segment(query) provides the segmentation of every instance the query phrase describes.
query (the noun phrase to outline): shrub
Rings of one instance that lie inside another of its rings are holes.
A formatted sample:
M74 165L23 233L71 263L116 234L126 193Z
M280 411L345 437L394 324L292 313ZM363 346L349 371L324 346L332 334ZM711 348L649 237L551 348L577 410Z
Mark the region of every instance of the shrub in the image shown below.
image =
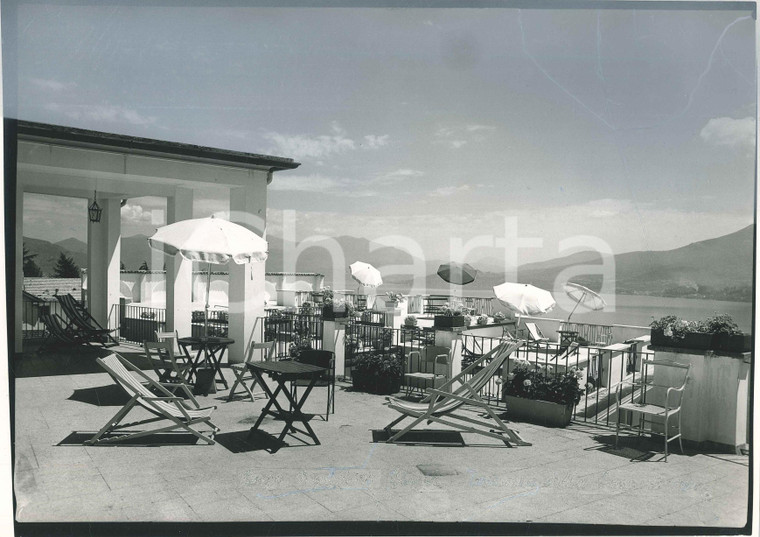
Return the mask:
M505 321L506 319L506 315L502 312L496 312L493 317L494 319L494 323L501 323Z
M463 307L461 303L455 302L451 302L453 303L448 303L444 304L441 311L441 315L446 316L459 316L463 315Z
M477 319L477 325L487 325L488 323L488 316L484 314L482 315L480 315Z
M517 364L509 376L505 391L509 395L529 399L546 401L566 405L577 405L585 390L579 385L579 380L582 376L581 372L574 368L565 373L554 374L552 366L534 368L529 362L522 360L517 360Z
M416 317L412 315L408 315L404 320L404 326L410 328L416 327L418 322Z
M389 352L374 352L361 355L356 357L352 367L357 373L365 378L378 377L383 377L395 380L400 380L404 372L403 363L401 359L397 354Z

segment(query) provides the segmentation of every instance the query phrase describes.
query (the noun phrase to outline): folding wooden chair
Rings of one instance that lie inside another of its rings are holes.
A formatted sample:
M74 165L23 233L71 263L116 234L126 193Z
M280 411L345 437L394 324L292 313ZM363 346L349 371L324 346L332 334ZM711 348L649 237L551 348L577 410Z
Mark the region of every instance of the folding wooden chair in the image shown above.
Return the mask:
M236 392L238 386L241 385L250 398L252 402L256 400L252 390L256 382L254 375L250 372L247 365L249 362L256 361L256 351L261 351L261 355L258 361L271 361L274 359L275 347L275 340L262 343L253 343L250 348L245 360L241 362L237 362L228 358L230 369L235 376L235 381L232 386L227 401L231 401Z
M160 342L154 342L144 341L144 350L146 357L150 362L158 377L158 382L162 384L173 393L180 389L187 394L190 399L197 403L189 388L190 382L189 376L190 372L191 364L184 362L179 362L175 356L172 343L168 341Z
M181 429L192 434L210 445L215 443L213 437L220 429L209 420L216 406L202 408L195 402L195 409L182 399L172 394L160 383L153 380L137 367L118 354L113 353L103 358L97 358L97 362L103 367L120 387L130 396L130 400L90 439L84 442L88 445L96 445L138 438L153 434ZM136 426L160 421L170 421L169 425L145 431L133 432L124 431L125 435L103 438L103 435ZM128 413L138 405L156 417L125 424L120 424ZM212 430L208 436L196 430L195 426L200 424L208 425ZM156 396L149 388L156 390L160 395Z

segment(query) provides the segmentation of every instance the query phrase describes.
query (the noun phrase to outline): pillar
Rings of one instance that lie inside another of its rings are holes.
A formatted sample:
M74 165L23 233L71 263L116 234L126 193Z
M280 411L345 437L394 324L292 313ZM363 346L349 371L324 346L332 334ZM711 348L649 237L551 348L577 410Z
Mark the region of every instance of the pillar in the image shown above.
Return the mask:
M228 266L229 270L229 337L236 341L228 350L230 359L234 361L243 361L249 345L262 337L261 330L257 323L257 318L264 316L265 296L265 262L255 262L238 265L231 261ZM240 224L263 237L265 233L267 193L266 172L251 171L250 185L230 188L230 221Z
M333 321L325 320L323 323L323 338L322 349L334 352L335 358L335 371L336 377L341 378L345 377L345 330L346 326L344 321Z
M23 188L17 183L16 191L15 210L17 224L15 227L15 266L14 271L15 275L14 294L15 310L14 321L14 348L15 352L22 352L23 340L23 223Z
M87 301L90 313L103 327L108 327L109 316L113 305L119 304L120 288L120 199L99 199L98 204L103 208L100 222L88 222L87 233L88 241L88 280ZM88 199L88 206L92 203L92 199Z
M192 293L192 262L185 259L179 253L172 257L166 256L166 331L177 330L180 337L191 336ZM167 224L193 218L193 191L187 188L177 187L173 197L167 198Z
M435 329L435 345L451 348L451 371L452 377L458 375L462 369L462 334L460 329Z

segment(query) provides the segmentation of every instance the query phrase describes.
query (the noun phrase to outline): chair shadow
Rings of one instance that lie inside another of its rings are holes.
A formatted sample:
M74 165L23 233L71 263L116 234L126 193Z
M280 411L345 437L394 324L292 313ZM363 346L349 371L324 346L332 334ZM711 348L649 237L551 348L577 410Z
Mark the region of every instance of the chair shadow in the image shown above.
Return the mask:
M259 451L266 451L273 454L283 447L291 447L286 442L280 441L274 436L262 430L254 430L246 430L223 433L218 433L215 437L215 441L233 453L241 453Z
M113 447L124 446L147 447L156 447L174 445L195 445L199 444L199 439L192 434L179 432L175 433L157 433L138 438L128 439L117 442L101 444L86 447ZM83 446L87 440L91 439L96 433L95 431L89 432L75 431L59 442L56 446ZM116 432L111 434L106 434L101 438L110 438L122 436ZM207 445L204 441L200 445Z
M448 430L428 429L423 430L413 430L408 432L396 443L407 445L420 445L450 447L464 447L466 444L460 432ZM387 441L390 436L383 428L378 430L372 430L372 443L383 443ZM398 432L397 428L390 431L394 434Z
M596 435L591 437L600 445L584 449L588 451L592 450L601 451L616 456L627 459L631 462L660 462L664 461L663 441L645 436L637 436L623 435L619 436L618 447L615 447L615 434L610 435Z
M68 400L77 401L97 406L124 406L130 399L123 389L113 383L108 385L81 389L75 389L71 396L68 397Z

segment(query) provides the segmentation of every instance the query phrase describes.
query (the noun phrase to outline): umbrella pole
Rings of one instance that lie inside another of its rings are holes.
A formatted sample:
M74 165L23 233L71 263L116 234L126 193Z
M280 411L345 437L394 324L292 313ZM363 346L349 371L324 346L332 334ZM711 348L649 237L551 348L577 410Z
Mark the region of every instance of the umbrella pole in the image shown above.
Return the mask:
M208 337L208 322L209 300L210 292L211 270L211 264L208 262L207 277L206 294L206 298L204 312L204 337Z
M580 303L582 302L586 295L585 291L580 300L577 301L573 309L568 317L567 322L569 322L572 315L577 308Z

